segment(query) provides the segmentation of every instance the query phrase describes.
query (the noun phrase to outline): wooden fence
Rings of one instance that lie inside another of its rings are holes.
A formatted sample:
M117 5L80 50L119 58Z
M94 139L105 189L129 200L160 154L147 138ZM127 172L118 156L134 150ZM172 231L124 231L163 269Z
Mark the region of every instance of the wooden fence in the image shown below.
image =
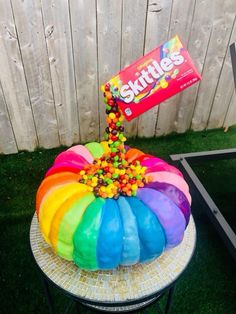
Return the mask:
M122 68L177 33L187 46L191 56L203 77L202 81L152 109L133 121L126 124L126 132L128 136L143 136L147 137L164 135L174 131L181 133L190 128L197 131L209 128L217 128L230 126L236 123L236 97L233 85L233 78L229 53L229 43L236 41L236 25L235 20L236 0L77 0L0 0L0 152L5 154L14 153L20 150L33 150L37 147L52 148L61 144L69 146L75 143L96 140L102 136L105 126L103 96L99 86Z

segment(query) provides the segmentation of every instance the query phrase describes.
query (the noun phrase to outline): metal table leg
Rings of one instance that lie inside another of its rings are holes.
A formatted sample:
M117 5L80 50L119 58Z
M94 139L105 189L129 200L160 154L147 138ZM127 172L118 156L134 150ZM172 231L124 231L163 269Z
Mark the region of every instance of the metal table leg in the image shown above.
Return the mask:
M174 285L169 289L168 294L167 301L165 309L165 312L163 313L168 314L170 313L171 306L173 301L173 298L175 290L175 285Z
M46 296L48 304L49 309L49 313L52 314L54 313L53 299L52 298L50 290L48 281L43 277L42 279L44 286Z

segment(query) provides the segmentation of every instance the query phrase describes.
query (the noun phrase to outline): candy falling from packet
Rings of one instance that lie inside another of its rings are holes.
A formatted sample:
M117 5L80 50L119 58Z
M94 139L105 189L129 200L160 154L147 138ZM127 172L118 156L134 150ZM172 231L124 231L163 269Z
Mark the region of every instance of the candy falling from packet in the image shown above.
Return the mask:
M79 182L84 183L91 189L97 197L118 199L120 195L127 196L135 196L138 189L144 187L144 185L152 180L152 176L145 175L146 167L142 166L139 160L129 161L125 150L124 143L126 139L123 133L124 129L122 122L125 116L128 121L136 117L162 101L170 97L198 81L202 78L197 71L187 51L183 46L178 36L174 36L171 40L155 49L120 72L102 87L104 94L104 101L106 105L106 118L107 126L105 134L105 139L108 143L107 152L100 158L95 159L92 165L85 166L79 173L80 177Z
M107 152L101 157L94 160L92 165L84 166L84 169L79 172L79 182L87 185L94 194L97 197L118 199L120 195L125 196L135 196L138 188L144 187L144 184L152 181L151 176L145 176L146 167L143 167L137 159L132 162L127 161L129 156L125 155L126 151L124 145L126 138L123 133L124 129L122 122L124 118L117 104L113 87L107 82L104 92L104 101L106 105L106 112L107 116L106 118L107 126L104 137L107 142L103 142L103 145L108 142L108 147L105 148Z

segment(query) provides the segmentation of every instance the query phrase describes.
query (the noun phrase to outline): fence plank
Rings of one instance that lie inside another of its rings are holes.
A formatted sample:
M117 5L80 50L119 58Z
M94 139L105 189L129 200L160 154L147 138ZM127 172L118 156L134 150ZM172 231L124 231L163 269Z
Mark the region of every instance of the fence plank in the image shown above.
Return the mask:
M147 19L146 33L145 40L145 53L149 52L160 44L165 42L168 38L168 33L170 17L172 4L172 0L157 1L153 2L154 1L149 0L148 6ZM151 137L155 135L155 130L159 106L156 106L140 116L138 120L138 135L142 137Z
M16 144L15 139L10 120L4 96L2 90L1 83L0 86L0 153L8 154L17 153L18 151Z
M223 63L227 48L232 27L235 15L236 7L236 2L232 2L231 0L225 0L223 3L219 0L215 0L213 8L214 17L213 22L213 26L209 44L206 58L204 64L203 73L203 77L199 87L198 94L193 117L192 122L192 129L200 131L206 128L210 112L214 97L219 76Z
M70 20L68 2L64 1L42 0L42 8L46 39L47 46L49 57L50 66L56 109L59 131L60 140L61 144L69 146L73 143L78 142L80 138L79 135L79 130L78 115L76 93L73 56L71 35Z
M19 41L23 64L33 112L37 134L39 142L39 146L47 148L55 147L59 145L58 130L56 115L55 110L49 66L41 12L40 0L24 1L12 0L12 4Z
M34 121L25 78L24 70L21 57L15 25L10 2L6 1L0 0L0 66L1 70L0 73L0 78L4 95L8 108L9 114L19 150L34 150L38 143L35 128Z
M228 46L226 55L220 76L218 81L217 88L214 99L207 127L209 129L222 127L227 111L234 89L234 82L233 78L232 65L230 55L229 46ZM229 42L230 43L236 42L236 24L234 19L234 27L233 27Z
M144 51L143 47L145 31L146 17L147 4L147 0L131 0L129 1L123 1L123 8L122 25L121 60L121 68L123 68L131 63L143 55ZM129 136L136 136L137 134L138 119L134 119L134 120L124 123L125 129L125 133Z
M178 0L174 0L173 3L171 17L169 32L169 38L173 37L176 34L178 34L184 43L187 43L189 38L192 20L195 5L195 1L189 0L184 1ZM156 136L164 135L172 132L176 130L175 122L178 110L178 106L181 95L177 94L160 105L158 116L156 132Z
M213 12L214 1L196 1L196 4L193 16L193 21L189 38L188 50L199 72L201 73L203 68L211 33L212 26L212 22L214 17L214 10ZM199 86L198 82L186 90L181 92L179 105L179 109L176 122L176 131L181 134L190 128Z
M98 0L97 3L97 22L98 30L97 28L98 42L98 54L99 76L99 86L100 86L111 78L112 75L117 73L120 69L121 42L121 26L122 4L121 0L114 1L106 0ZM105 117L105 107L103 101L103 95L99 89L99 107L100 129L100 137L102 137L106 126Z
M236 93L235 90L232 96L228 110L224 123L224 127L229 127L233 125L236 125Z
M78 103L79 117L81 137L82 142L98 140L99 134L98 95L97 57L97 45L96 22L96 0L80 0L78 1L70 1L70 9L73 44L75 67L76 83Z

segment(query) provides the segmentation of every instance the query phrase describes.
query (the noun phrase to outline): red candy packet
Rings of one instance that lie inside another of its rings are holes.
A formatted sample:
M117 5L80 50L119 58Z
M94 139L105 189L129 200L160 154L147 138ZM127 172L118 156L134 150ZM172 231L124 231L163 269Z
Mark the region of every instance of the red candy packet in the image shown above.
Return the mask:
M187 51L182 44L178 36L177 35L165 43L156 48L121 71L108 82L111 86L110 90L116 98L117 103L125 117L129 121L150 109L151 108L156 105L187 88L201 79L201 77L193 63ZM106 84L105 83L102 87L103 92Z

